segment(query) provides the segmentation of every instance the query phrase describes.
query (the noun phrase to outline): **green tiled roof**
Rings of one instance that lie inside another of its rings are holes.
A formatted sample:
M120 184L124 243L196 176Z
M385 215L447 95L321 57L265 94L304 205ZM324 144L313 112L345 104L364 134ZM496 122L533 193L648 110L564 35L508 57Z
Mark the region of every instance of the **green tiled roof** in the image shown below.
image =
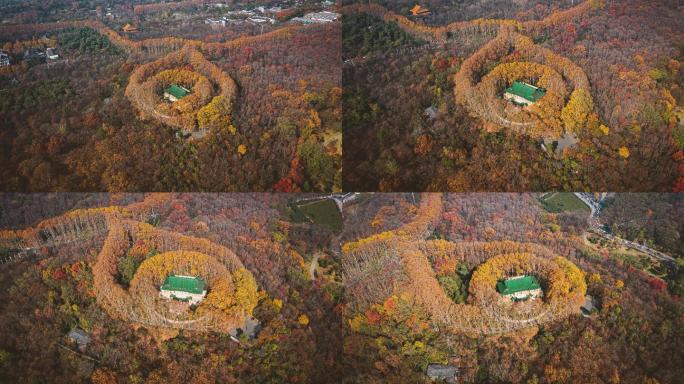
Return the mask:
M530 85L525 83L516 81L510 87L505 90L506 93L510 93L516 95L525 99L531 102L535 102L539 99L545 94L545 90Z
M534 276L525 275L521 277L513 278L504 280L497 283L497 291L504 295L508 295L523 291L538 289L541 288Z
M167 93L173 96L178 99L180 99L186 96L189 92L185 89L175 84L170 85L165 91Z
M195 277L183 276L171 275L166 277L165 281L161 288L162 290L173 291L178 291L190 293L195 294L202 294L205 290L206 284L202 279Z

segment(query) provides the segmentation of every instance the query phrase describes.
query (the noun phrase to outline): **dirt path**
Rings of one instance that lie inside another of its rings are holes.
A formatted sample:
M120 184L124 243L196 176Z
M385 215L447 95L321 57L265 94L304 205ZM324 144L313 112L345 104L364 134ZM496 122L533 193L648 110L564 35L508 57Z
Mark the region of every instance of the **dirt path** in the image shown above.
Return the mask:
M316 273L315 273L319 266L318 262L320 255L321 254L317 253L313 256L313 258L310 264L309 271L310 276L310 280L316 280Z

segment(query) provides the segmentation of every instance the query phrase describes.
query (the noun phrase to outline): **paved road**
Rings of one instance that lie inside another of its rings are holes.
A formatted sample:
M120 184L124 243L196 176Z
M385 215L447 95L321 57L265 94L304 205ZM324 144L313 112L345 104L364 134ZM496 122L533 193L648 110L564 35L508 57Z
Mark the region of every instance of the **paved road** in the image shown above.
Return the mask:
M676 264L676 260L672 257L662 252L653 249L644 245L612 235L605 230L599 220L598 216L601 209L601 205L593 199L592 193L575 193L575 195L587 205L591 210L591 223L590 230L599 235L610 240L615 241L626 247L638 250L660 261Z
M593 199L593 194L589 193L574 193L576 197L577 197L582 201L590 208L591 212L591 218L596 219L601 209L600 204Z
M351 193L334 193L326 195L321 195L313 197L307 198L303 198L296 200L297 203L304 202L309 202L320 201L330 199L334 201L340 213L342 214L344 205L353 201L357 199L362 193L356 192Z
M591 228L593 231L603 237L620 243L626 247L638 250L660 261L676 264L676 260L672 257L662 252L653 249L641 244L628 240L617 237L611 234L606 232L601 226L596 226Z

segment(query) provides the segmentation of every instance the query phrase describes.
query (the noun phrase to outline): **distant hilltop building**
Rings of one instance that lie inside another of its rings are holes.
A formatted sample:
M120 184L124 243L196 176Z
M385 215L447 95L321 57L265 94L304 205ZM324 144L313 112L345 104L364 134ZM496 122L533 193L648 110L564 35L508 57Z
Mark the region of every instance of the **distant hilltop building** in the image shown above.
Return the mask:
M211 18L207 18L205 21L205 24L214 25L218 25L225 26L226 24L226 19L222 18L218 19Z
M46 51L47 58L51 60L55 60L59 59L59 55L56 53L56 49L54 48L47 48Z
M246 20L257 24L261 24L268 23L275 24L277 21L275 19L263 16L251 16Z
M137 31L137 27L130 25L132 24L127 24L122 27L123 32L129 33L131 32L135 32Z
M165 99L171 102L175 102L183 98L192 92L190 90L180 85L172 84L168 88L164 90L164 94L163 95Z
M1 51L0 52L0 67L4 66L8 66L11 64L10 59L10 57L8 53Z
M593 302L593 297L589 295L585 295L585 302L580 308L580 312L583 317L591 317L591 316L595 309L594 300Z
M430 13L429 9L425 8L418 4L416 4L410 11L413 16L426 16L430 14Z
M454 384L458 382L459 368L451 365L435 364L429 364L426 373L428 377L432 380L439 380L444 382L448 384Z
M204 299L207 293L205 282L201 279L193 276L175 275L170 275L166 277L164 284L160 287L160 296L164 298L187 302L191 305L196 305Z
M424 110L424 114L431 120L433 120L437 118L438 116L438 109L434 106L430 106Z
M519 106L527 106L533 104L545 94L545 90L541 88L522 82L517 81L504 91L504 99L510 101Z
M46 53L40 49L32 47L27 49L24 53L24 60L29 61L44 61L46 57Z
M333 12L327 11L320 11L322 12L309 13L302 17L296 17L291 20L294 22L299 22L305 24L318 24L334 22L338 20L341 16L341 14Z
M520 301L542 297L542 289L534 276L526 275L522 275L509 278L498 282L496 286L497 290L501 295L514 301Z
M79 350L84 351L87 346L91 341L90 337L86 332L79 328L75 328L70 331L67 336L70 341L78 346Z

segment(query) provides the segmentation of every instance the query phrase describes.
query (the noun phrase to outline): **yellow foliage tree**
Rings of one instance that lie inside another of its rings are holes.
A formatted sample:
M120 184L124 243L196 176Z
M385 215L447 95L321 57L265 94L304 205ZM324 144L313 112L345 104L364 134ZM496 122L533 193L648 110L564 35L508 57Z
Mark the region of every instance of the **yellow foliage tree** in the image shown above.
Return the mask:
M583 128L587 121L587 117L594 107L593 100L588 91L582 88L578 88L572 92L569 102L563 109L561 113L561 119L567 131L572 132L576 132Z
M226 103L223 96L218 96L214 98L205 106L198 111L197 116L198 125L203 129L220 128L225 128L230 130L230 126L234 128L231 124L230 117L230 110L226 107Z
M278 299L275 299L272 301L274 306L279 310L282 309L283 304L282 300Z
M250 272L244 268L240 268L233 273L233 280L235 287L235 291L234 295L236 304L247 313L251 315L259 300L259 295L257 291L257 284L254 278Z
M246 154L248 150L246 146L247 145L241 144L237 147L237 151L240 155L244 155Z
M305 314L301 314L298 319L298 323L301 325L306 326L308 325L310 321L307 315Z
M629 158L630 154L630 152L628 148L624 146L619 148L619 155L624 158Z

